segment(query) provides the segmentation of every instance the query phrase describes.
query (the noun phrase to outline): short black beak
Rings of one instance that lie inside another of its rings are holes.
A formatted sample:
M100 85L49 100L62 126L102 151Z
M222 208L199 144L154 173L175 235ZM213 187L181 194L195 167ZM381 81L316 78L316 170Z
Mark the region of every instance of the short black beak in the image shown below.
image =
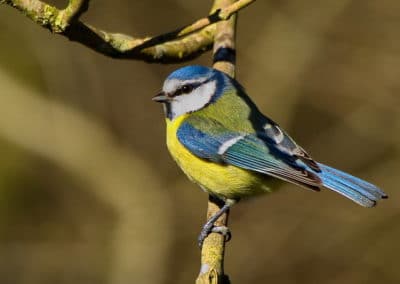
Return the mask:
M153 97L152 100L156 102L162 103L168 101L168 96L164 93L166 92L160 92L160 93Z

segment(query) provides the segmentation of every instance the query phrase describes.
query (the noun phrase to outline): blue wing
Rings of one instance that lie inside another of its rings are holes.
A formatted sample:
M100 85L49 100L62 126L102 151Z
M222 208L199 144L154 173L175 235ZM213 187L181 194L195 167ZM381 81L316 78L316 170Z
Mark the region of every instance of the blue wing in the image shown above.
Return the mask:
M275 124L268 127L266 132L248 133L242 133L229 130L215 120L206 118L193 118L183 122L177 133L178 140L189 150L198 157L222 164L230 164L245 169L265 174L316 190L323 186L341 194L359 204L368 207L374 206L379 199L387 197L385 193L375 186L365 181L340 171L316 162L311 159L304 150L300 147ZM276 131L273 133L268 131Z
M296 158L270 146L256 135L236 132L226 129L219 123L211 119L200 118L201 122L199 126L199 119L196 119L196 127L189 120L183 123L178 130L177 135L179 141L196 156L216 162L230 164L245 169L273 176L297 184L313 189L318 190L321 185L321 179L314 173L306 169L306 167L298 163Z

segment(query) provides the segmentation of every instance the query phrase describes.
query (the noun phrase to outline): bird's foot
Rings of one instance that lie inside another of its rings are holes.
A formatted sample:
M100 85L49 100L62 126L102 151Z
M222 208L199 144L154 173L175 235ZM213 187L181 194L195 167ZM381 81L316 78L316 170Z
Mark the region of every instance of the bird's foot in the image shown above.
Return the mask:
M224 236L225 242L227 242L231 239L232 235L230 229L226 226L214 226L214 224L212 224L206 223L203 227L198 237L198 244L200 248L201 249L203 245L204 241L210 233L218 233Z
M211 232L216 233L218 233L224 236L224 241L227 242L231 240L232 236L232 234L230 230L227 226L214 226L211 231Z
M198 244L201 250L204 240L206 239L209 234L213 232L222 234L224 236L225 240L225 241L229 241L231 238L231 234L229 228L225 226L216 226L214 225L218 218L228 211L230 207L238 201L239 200L230 199L226 199L228 200L225 200L223 205L215 214L210 217L203 227L198 238Z

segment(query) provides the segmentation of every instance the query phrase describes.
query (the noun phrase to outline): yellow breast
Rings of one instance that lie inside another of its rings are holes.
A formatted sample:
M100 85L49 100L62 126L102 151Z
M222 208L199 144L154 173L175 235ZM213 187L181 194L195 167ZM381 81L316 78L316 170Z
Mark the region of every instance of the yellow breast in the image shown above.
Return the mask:
M230 165L222 165L199 158L194 155L181 144L177 138L177 130L187 115L183 115L171 121L166 118L167 126L167 146L172 156L183 171L191 180L199 185L208 192L223 198L240 198L271 191L267 184L267 178L266 176L249 171Z

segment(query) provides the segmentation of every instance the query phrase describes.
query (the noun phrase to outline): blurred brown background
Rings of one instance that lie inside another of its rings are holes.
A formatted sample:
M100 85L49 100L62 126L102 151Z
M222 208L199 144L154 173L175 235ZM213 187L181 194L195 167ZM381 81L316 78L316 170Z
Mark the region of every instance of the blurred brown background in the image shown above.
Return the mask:
M186 179L168 155L165 144L165 128L161 108L150 99L160 88L165 75L182 65L162 65L110 59L44 30L10 7L1 5L0 13L0 284L46 284L193 283L199 268L199 252L195 240L205 217L207 196ZM277 193L241 203L233 209L230 221L234 239L227 245L226 270L233 283L400 283L399 257L400 249L399 167L400 163L400 79L400 2L396 0L296 0L286 1L258 1L240 14L238 29L238 78L263 111L279 123L318 160L347 171L380 185L391 197L372 209L362 208L332 192L313 193L287 184ZM82 20L104 29L139 36L159 34L191 22L207 14L211 1L100 1L94 1ZM212 64L209 53L187 64ZM62 8L65 2L52 2Z

